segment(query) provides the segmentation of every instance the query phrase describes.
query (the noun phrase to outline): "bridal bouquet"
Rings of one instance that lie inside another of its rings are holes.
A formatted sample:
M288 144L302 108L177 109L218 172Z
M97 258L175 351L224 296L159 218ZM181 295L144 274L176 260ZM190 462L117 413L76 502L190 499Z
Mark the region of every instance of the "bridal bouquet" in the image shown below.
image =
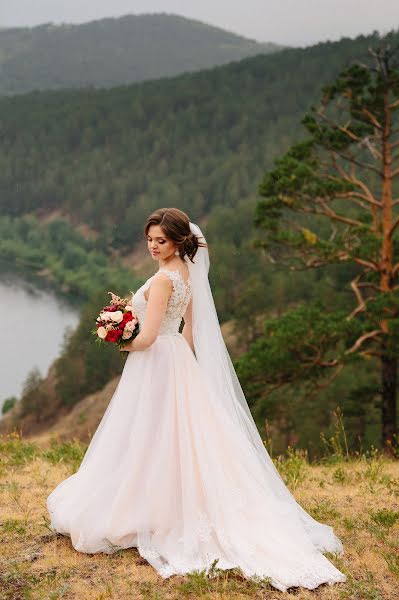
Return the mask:
M103 341L116 343L120 347L135 338L139 332L139 326L137 316L133 313L133 308L129 300L119 297L112 292L108 292L111 296L110 304L106 306L101 310L99 315L96 319L96 328L92 330L92 333L97 336L96 341L100 342Z

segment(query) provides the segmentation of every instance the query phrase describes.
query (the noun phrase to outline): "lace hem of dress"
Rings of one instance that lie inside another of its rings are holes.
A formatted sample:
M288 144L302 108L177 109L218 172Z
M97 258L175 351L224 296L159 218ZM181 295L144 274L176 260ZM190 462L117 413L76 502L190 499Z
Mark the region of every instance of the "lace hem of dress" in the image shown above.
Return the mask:
M200 510L195 524L174 542L172 559L167 560L154 540L162 532L143 531L134 536L128 536L130 542L126 545L118 545L105 538L100 543L85 538L82 532L74 546L76 550L88 553L103 552L109 554L132 546L137 548L141 556L151 564L162 578L204 570L208 577L214 572L214 568L224 570L238 568L244 577L256 581L267 579L273 587L284 592L291 587L303 587L311 590L325 583L330 585L346 581L346 576L341 572L318 550L306 555L303 565L299 564L290 571L285 563L280 566L272 565L272 576L264 567L253 570L253 565L259 564L259 544L250 544L241 538L238 542L220 524L216 525L205 512ZM245 510L245 492L237 487L232 494L233 510ZM48 502L48 506L51 516L51 529L67 536L71 535L56 525L53 520L54 514L52 503ZM234 560L238 555L241 560ZM133 537L135 542L131 543Z
M202 512L198 512L197 526L190 531L190 541L181 537L177 540L182 547L181 551L176 550L172 561L168 562L152 543L138 545L139 554L148 561L157 571L161 577L166 578L176 575L182 575L195 571L204 570L209 577L212 573L214 567L224 570L238 568L244 577L256 581L267 580L272 586L281 591L285 592L291 587L303 587L309 589L314 589L323 584L331 585L346 581L346 576L341 572L320 552L315 550L313 554L313 560L307 555L308 565L294 569L290 573L284 564L281 568L273 567L273 576L266 572L254 572L242 564L255 564L259 548L255 545L245 543L245 539L240 539L239 548L232 541L230 536L220 526L216 528L213 522ZM241 565L227 557L236 555L237 551L243 558ZM204 552L203 542L207 545L207 551ZM208 551L212 546L213 552ZM217 547L220 543L219 552Z
M316 547L313 552L305 557L303 564L299 564L290 571L285 563L280 567L272 566L273 574L267 573L264 567L253 571L253 565L259 564L259 557L261 549L257 543L251 544L241 537L239 541L219 524L217 524L203 511L199 511L195 525L190 525L190 530L178 538L173 554L173 559L166 560L149 535L145 535L146 543L138 544L139 553L152 565L163 578L205 569L206 575L211 575L213 565L216 559L216 569L225 569L239 568L244 577L257 581L267 579L272 586L284 592L291 587L303 587L309 589L313 589L324 583L331 585L335 583L346 581L346 576L335 567ZM246 506L245 491L238 488L232 491L231 504L234 511L245 510ZM330 537L330 552L338 552L339 546L334 547L334 540ZM240 561L235 560L236 556L240 556Z

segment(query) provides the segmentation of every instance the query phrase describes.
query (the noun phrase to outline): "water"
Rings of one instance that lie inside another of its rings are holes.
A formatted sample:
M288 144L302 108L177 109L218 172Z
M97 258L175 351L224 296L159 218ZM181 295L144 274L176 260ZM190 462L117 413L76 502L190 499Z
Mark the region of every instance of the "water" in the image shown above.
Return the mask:
M0 278L1 349L0 372L0 408L6 398L13 396L20 397L24 382L28 374L34 367L38 368L42 376L46 375L50 365L59 354L61 350L65 333L69 327L74 328L78 322L79 312L77 307L72 307L64 300L59 297L51 290L40 290L34 283L29 283L19 276L1 273Z

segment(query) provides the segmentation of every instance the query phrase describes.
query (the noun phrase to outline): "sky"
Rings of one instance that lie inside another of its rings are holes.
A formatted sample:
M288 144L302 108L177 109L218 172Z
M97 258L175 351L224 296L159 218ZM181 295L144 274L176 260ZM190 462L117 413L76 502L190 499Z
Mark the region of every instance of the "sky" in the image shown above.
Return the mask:
M0 27L32 26L47 22L62 23L78 23L108 17L115 17L127 14L158 13L163 12L177 14L209 23L259 41L268 41L296 46L305 46L322 41L331 40L371 33L374 29L384 33L390 30L399 28L399 0L383 0L379 2L375 0L200 0L111 0L30 0L0 0Z

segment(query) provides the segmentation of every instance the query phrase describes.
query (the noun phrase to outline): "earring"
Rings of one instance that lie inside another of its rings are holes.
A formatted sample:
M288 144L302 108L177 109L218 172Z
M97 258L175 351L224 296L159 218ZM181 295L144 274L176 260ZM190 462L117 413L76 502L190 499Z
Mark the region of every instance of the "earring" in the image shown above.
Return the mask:
M179 255L180 254L178 250L176 250L174 254L177 255Z

